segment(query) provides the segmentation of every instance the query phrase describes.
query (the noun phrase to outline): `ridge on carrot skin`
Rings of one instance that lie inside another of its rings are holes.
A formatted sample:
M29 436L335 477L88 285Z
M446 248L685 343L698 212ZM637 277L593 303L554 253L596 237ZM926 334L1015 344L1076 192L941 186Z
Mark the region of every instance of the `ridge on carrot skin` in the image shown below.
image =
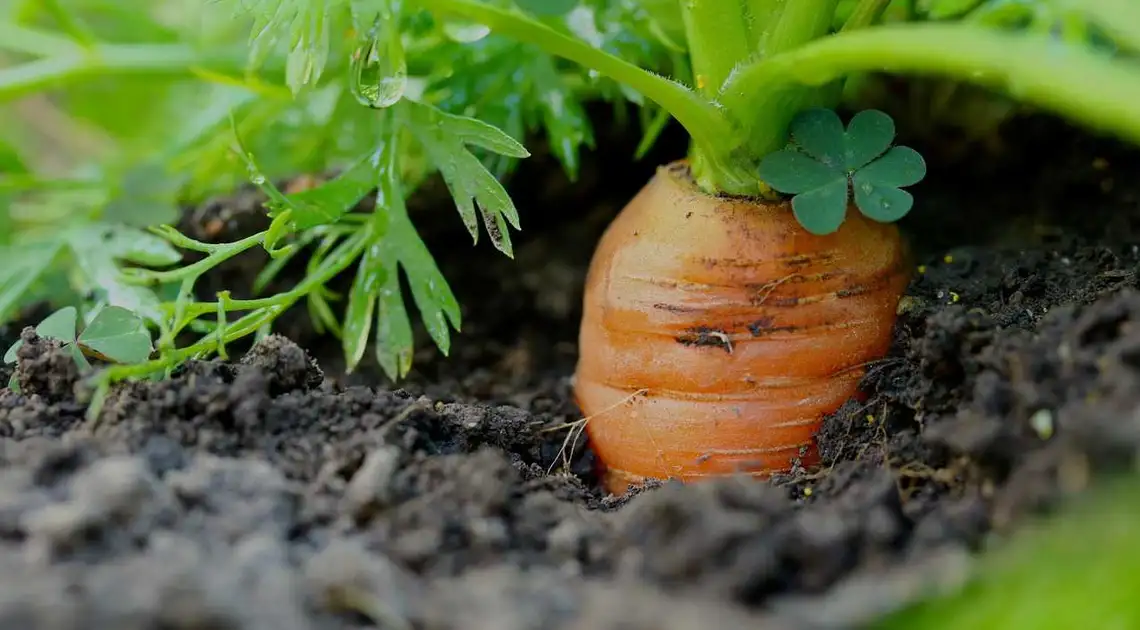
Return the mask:
M737 473L765 476L819 461L813 437L823 418L855 394L867 363L881 357L889 349L896 308L908 279L903 244L896 227L850 212L839 231L821 236L804 231L785 202L707 195L696 188L683 161L661 168L612 223L599 244L588 273L579 343L582 351L575 377L575 397L588 421L586 431L604 468L607 488L616 494L647 478L692 480Z

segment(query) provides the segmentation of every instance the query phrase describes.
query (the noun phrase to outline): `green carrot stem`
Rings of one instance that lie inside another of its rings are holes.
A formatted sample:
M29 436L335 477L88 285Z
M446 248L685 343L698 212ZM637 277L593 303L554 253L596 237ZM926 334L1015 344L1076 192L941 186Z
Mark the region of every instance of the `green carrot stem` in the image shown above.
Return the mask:
M851 73L870 71L938 75L1004 90L1015 99L1047 109L1093 128L1114 132L1140 143L1140 117L1134 105L1140 101L1140 65L1123 59L1111 58L1080 48L1062 45L1047 36L1006 33L962 23L877 26L828 36L791 51L741 68L727 81L720 100L729 111L748 111L772 106L772 101L801 85L819 86ZM740 119L751 138L749 118Z

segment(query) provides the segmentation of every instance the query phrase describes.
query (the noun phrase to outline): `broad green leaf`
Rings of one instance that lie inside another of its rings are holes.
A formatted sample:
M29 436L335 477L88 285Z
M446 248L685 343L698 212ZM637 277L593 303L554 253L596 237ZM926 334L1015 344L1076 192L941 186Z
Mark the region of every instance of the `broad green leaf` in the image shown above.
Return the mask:
M578 4L578 0L515 0L515 4L525 11L540 16L546 16L555 17L567 14L575 8Z
M66 344L71 343L75 340L78 313L76 307L68 306L56 311L40 322L35 328L38 335L44 338L56 339ZM3 359L4 363L14 363L17 359L17 353L23 344L23 340L18 340L6 352Z
M150 334L143 319L128 310L114 306L102 308L77 339L78 344L118 363L129 364L140 363L148 359L153 349Z
M845 134L846 150L846 168L851 169L859 169L875 158L883 154L890 146L895 134L895 125L890 116L878 110L864 110L853 116L849 123Z
M52 264L64 244L60 239L46 242L26 245L14 245L0 248L0 322L7 321L21 305L30 288Z
M849 194L847 177L843 177L818 188L799 194L792 199L792 206L796 218L807 231L819 235L829 234L836 231L844 221L848 204Z
M904 187L916 184L926 176L926 165L924 160L918 152L908 147L896 146L887 151L883 156L860 169L854 176L856 181L868 182L879 186Z
M846 174L836 169L828 167L804 153L793 149L785 149L767 155L760 163L758 172L762 180L775 190L788 194L796 194L813 190L838 180L846 181Z
M913 207L913 197L910 193L891 186L884 186L860 180L857 174L853 183L855 201L862 214L876 221L887 223L897 221L907 214Z
M831 109L811 108L796 115L791 124L791 138L803 151L826 166L840 168L845 164L845 137L842 121Z
M439 170L455 202L462 220L474 240L478 241L477 205L485 227L495 247L508 256L513 258L513 250L506 224L519 230L519 217L513 202L502 185L464 145L472 144L510 156L522 156L525 151L519 144L495 128L470 118L448 114L429 105L405 101L411 129L432 162Z
M44 319L36 327L36 333L42 337L56 339L66 343L70 343L76 340L76 330L78 319L78 313L76 307L68 306L56 311Z

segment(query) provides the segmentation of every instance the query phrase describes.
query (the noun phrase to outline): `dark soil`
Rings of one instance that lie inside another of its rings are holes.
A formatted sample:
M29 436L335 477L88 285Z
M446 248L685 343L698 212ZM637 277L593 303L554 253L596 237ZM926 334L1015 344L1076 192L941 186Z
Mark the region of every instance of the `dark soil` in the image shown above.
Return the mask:
M483 244L474 249L447 201L425 193L416 216L465 310L465 327L445 359L424 338L413 376L394 386L371 369L343 377L337 341L312 334L302 307L239 361L191 363L168 381L131 384L112 393L97 424L86 424L76 376L60 349L25 329L17 376L24 394L0 393L0 629L331 629L335 628L660 630L852 628L960 577L989 535L1013 531L1025 516L1047 511L1106 472L1131 465L1140 443L1140 213L1140 155L1047 120L1031 119L1006 130L1007 155L980 163L932 164L930 178L914 191L920 206L904 224L921 267L910 287L891 354L868 373L866 402L850 403L827 421L820 437L824 468L771 483L734 479L689 486L665 484L626 498L605 497L597 489L591 456L579 439L566 457L564 424L579 419L569 395L584 270L600 231L651 172L682 149L674 136L642 165L627 160L637 137L605 136L577 186L569 186L541 152L525 165L512 184L525 221L513 263ZM244 190L188 214L199 238L231 236L257 226L257 195ZM237 292L259 261L238 261L214 279Z

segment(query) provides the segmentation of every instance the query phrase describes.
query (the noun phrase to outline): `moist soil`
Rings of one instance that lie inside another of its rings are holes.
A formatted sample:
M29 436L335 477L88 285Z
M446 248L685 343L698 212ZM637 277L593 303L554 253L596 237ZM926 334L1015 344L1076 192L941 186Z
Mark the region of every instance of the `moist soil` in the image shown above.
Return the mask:
M192 362L165 381L127 384L111 393L97 422L87 422L79 376L64 351L20 325L0 330L4 344L23 337L16 374L23 393L0 392L0 629L340 629L344 628L677 630L856 628L937 588L951 587L965 576L974 553L1113 471L1130 466L1140 444L1140 181L1140 154L1045 118L1025 118L1003 130L1003 151L978 160L933 160L915 211L903 223L917 262L889 356L868 371L863 402L851 402L827 419L819 435L823 468L765 482L737 478L685 486L666 482L621 498L600 492L588 444L565 426L580 419L570 394L584 272L600 232L654 169L684 151L676 129L641 163L631 160L637 133L606 124L576 184L569 183L541 147L510 181L525 224L511 262L482 241L474 248L439 185L416 197L415 218L464 308L464 329L444 358L420 331L415 369L407 380L391 384L371 365L345 376L337 340L314 333L303 307L282 318L276 333L227 361ZM188 210L183 228L198 239L227 240L261 226L257 192L243 190ZM232 261L203 286L242 291L264 259L253 256Z

